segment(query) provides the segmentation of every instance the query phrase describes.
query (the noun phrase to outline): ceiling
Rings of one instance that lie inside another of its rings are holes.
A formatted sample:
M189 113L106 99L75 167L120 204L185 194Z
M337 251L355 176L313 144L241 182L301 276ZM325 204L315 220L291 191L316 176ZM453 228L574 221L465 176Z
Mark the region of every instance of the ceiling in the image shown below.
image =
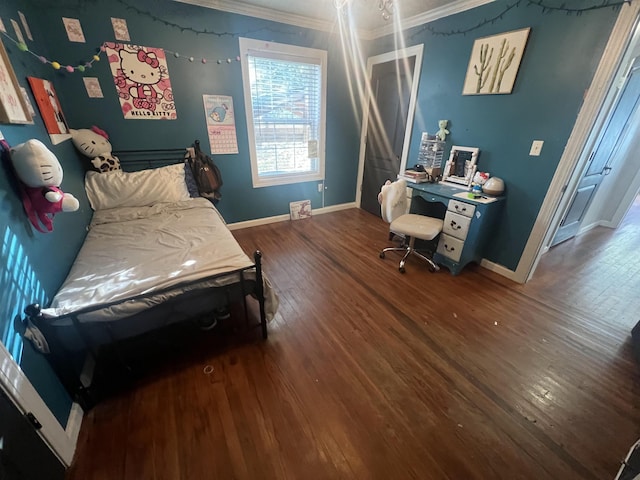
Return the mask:
M415 26L482 5L494 0L394 0L394 13L390 20L384 20L378 7L379 0L347 0L357 31L365 38L376 38L393 32L395 20L401 20L404 28ZM333 0L176 0L182 2L219 10L296 25L302 27L330 31L336 28L338 13Z

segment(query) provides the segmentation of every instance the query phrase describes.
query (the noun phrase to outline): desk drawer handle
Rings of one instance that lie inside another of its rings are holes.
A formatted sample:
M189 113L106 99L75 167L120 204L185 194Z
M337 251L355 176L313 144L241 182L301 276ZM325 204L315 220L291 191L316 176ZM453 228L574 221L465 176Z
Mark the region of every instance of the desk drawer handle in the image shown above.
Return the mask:
M450 224L451 228L454 229L458 230L462 228L462 226L457 224L453 219Z
M455 251L455 247L449 247L445 242L444 246L446 251L451 252Z
M466 207L464 207L460 208L459 205L455 205L455 207L454 207L456 211L460 211L464 212L466 211Z

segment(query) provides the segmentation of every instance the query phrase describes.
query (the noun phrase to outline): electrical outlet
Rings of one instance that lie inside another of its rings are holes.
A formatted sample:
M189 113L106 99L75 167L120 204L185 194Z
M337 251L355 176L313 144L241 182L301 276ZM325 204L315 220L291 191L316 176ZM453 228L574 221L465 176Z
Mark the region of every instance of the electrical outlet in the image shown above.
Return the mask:
M545 141L539 140L534 140L532 143L529 155L532 156L538 156L541 154L541 150L543 146L544 142Z
M323 182L319 182L317 186L318 191L320 194L323 190Z

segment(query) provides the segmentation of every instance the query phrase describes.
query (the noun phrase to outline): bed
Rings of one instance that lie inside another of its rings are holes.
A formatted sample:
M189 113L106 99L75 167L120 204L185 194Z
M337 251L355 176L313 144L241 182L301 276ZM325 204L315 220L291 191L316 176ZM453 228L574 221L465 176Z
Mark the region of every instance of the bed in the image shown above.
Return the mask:
M68 390L76 397L86 395L86 387L61 358L68 358L70 352L86 351L96 362L102 347L175 323L210 315L233 302L242 302L248 323L247 298L254 297L258 304L260 320L255 326L261 328L262 338L267 338L267 323L277 312L278 298L262 271L260 251L255 251L253 259L249 258L236 241L213 203L188 188L188 165L182 162L133 172L86 173L85 186L94 213L86 238L66 279L48 307L40 310L37 306L30 306L28 316L44 338L51 352L52 364ZM127 168L127 162L121 157L122 168ZM156 160L145 159L152 165Z

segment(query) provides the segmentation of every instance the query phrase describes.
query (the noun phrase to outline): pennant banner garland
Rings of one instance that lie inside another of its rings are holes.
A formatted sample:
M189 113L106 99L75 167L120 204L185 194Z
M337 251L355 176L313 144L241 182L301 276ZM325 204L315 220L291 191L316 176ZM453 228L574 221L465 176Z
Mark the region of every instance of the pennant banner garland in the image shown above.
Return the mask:
M105 43L105 48L124 117L126 119L159 119L172 120L177 118L176 110L167 66L165 53L163 49L115 43Z

